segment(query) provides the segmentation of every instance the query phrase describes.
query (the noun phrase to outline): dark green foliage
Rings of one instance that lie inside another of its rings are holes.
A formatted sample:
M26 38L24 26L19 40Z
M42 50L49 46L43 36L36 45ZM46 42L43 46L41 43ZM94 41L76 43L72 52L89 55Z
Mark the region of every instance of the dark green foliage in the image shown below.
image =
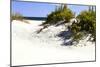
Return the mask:
M84 11L80 13L81 14L76 17L80 19L80 25L82 26L82 30L87 30L85 31L93 32L95 30L96 20L96 15L94 11Z
M95 11L91 11L93 10L89 11L91 10L87 11L84 11L80 13L77 17L80 21L80 23L78 23L72 24L71 29L73 33L74 31L75 36L74 34L74 39L79 39L83 37L79 35L82 35L82 33L81 33L78 35L77 35L79 32L83 32L84 31L92 35L91 37L95 38L92 40L95 41L96 35L95 37L96 33L96 15Z
M85 30L91 34L92 34L92 36L94 39L95 42L96 29L96 15L95 11L85 11L81 13L78 17L80 20L80 24L82 27L81 31L82 30Z
M81 25L80 27L79 23L73 23L70 28L71 28L72 33L76 34L78 32L81 30Z
M55 24L59 22L57 21L61 21L65 20L65 22L69 22L70 19L74 17L73 13L72 12L68 7L67 9L67 5L62 5L58 8L56 8L56 10L47 16L46 22L43 24Z
M81 40L85 34L85 32L77 32L77 33L73 35L73 41L79 42L79 40Z

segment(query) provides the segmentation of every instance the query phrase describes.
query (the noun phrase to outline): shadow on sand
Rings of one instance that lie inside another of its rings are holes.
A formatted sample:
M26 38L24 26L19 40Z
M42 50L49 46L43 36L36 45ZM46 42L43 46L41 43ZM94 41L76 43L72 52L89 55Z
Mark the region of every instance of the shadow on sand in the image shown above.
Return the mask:
M71 40L72 35L73 35L71 31L69 30L67 31L61 31L57 36L61 38L62 40L63 38L63 43L60 45L65 46L69 46L73 45L73 40Z

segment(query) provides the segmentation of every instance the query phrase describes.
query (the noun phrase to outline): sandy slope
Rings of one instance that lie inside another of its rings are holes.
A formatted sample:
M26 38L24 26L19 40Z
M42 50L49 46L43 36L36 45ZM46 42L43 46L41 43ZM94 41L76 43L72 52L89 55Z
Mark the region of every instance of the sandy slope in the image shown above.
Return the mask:
M19 65L36 64L53 63L63 62L67 62L82 61L86 61L95 60L95 44L90 42L86 42L85 40L81 41L82 42L78 43L82 45L75 47L77 46L63 46L59 45L63 42L61 39L61 38L54 36L58 33L62 30L62 31L66 29L65 28L63 25L58 27L50 26L49 28L45 29L39 34L36 33L36 31L40 29L41 27L42 29L42 26L38 26L44 21L26 20L30 22L30 24L22 23L24 22L14 20L12 23L12 64L15 65ZM87 45L82 47L82 46L83 43Z

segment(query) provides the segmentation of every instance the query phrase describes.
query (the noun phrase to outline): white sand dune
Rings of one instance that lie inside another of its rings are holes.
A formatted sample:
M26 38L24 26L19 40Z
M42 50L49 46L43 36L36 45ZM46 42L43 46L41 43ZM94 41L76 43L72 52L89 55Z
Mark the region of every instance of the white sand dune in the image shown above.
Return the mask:
M30 22L30 24L24 23L23 22L14 20L12 23L12 65L20 65L37 64L53 63L66 62L83 61L91 61L95 60L95 43L89 42L88 42L85 40L81 40L79 44L81 46L61 46L61 45L63 41L62 39L61 41L61 38L56 36L56 34L60 32L60 31L64 31L66 28L62 25L57 27L51 26L48 28L43 30L41 33L37 34L36 31L40 29L41 27L42 29L42 26L38 26L44 21L26 20ZM87 46L83 46L84 43Z

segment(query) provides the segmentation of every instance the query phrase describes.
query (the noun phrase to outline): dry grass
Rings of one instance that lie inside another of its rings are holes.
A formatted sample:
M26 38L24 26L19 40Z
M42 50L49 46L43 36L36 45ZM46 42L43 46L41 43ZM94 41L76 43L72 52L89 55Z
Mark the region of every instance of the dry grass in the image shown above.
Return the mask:
M24 19L22 15L18 13L14 14L12 14L11 17L11 21L16 20L22 21L22 22L30 24L29 23L29 22L25 20Z

